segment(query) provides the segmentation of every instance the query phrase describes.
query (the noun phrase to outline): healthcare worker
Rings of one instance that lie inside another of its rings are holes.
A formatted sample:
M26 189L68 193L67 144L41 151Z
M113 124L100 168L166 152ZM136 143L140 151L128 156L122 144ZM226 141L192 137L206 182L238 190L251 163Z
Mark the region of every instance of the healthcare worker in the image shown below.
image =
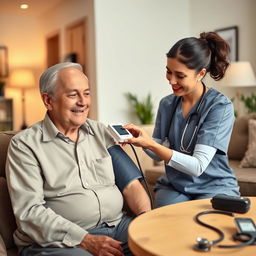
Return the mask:
M156 207L196 199L209 198L220 193L239 197L239 189L236 178L228 163L227 152L234 121L234 111L232 102L225 96L213 88L208 88L201 79L209 72L210 76L215 80L219 80L223 78L229 65L229 58L230 48L226 41L214 32L200 33L200 38L190 37L179 40L170 50L167 55L166 77L174 93L165 97L160 102L153 134L153 138L149 137L143 129L132 124L123 126L132 133L134 138L125 141L141 147L153 158L157 160L164 160L166 173L159 178L154 188Z

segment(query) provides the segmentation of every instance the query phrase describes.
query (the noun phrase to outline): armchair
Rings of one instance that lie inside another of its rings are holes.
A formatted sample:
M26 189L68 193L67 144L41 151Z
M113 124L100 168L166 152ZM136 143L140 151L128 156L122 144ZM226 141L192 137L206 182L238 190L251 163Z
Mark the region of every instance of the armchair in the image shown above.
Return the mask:
M1 248L2 250L6 249L7 256L18 256L18 251L14 243L13 234L16 228L16 224L12 209L9 195L7 185L5 174L5 166L7 151L10 140L15 133L16 132L0 132L0 205L1 203L0 210L0 244L1 242L1 237L4 243ZM0 255L6 255L5 253Z

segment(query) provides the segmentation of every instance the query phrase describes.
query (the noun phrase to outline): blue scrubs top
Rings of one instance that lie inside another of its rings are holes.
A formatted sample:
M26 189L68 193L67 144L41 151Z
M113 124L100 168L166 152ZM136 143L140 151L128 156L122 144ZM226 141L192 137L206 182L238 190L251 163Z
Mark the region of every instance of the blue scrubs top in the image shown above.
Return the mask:
M186 118L184 118L181 106L181 98L172 94L163 98L160 103L157 115L155 127L153 134L153 138L160 140L163 144L168 141L171 149L181 152L181 144L182 134L184 138L183 146L191 152L186 154L193 155L193 151L196 144L208 145L217 149L216 153L206 169L198 178L181 172L165 164L166 173L158 181L156 188L162 185L171 185L179 192L187 194L201 194L212 193L210 194L225 193L231 195L239 195L239 188L232 169L229 167L227 153L229 143L232 131L234 120L234 112L232 102L225 96L216 90L211 88L204 94L201 106L199 110L199 121L197 131L189 147L188 146L195 128L195 124L192 116L184 136L183 132L188 118L190 114L194 113L197 108L197 103L190 111Z

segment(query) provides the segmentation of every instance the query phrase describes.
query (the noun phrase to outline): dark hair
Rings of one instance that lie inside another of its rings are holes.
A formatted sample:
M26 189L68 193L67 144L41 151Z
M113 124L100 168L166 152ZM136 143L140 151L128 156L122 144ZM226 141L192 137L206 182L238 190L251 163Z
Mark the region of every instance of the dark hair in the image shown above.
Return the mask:
M196 72L200 72L204 67L208 73L209 72L211 77L215 80L219 80L223 78L227 68L229 65L229 58L230 48L227 42L217 34L214 32L202 32L199 38L191 37L182 39L177 42L170 50L167 54L167 58L177 58L179 61L187 66L187 68L196 70Z

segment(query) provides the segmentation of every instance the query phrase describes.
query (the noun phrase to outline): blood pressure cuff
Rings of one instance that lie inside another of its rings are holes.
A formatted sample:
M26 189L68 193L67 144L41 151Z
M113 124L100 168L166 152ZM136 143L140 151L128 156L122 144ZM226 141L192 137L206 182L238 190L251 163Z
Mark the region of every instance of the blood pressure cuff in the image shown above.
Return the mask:
M120 191L122 192L127 185L132 181L136 179L141 179L142 177L141 173L137 166L135 164L122 148L118 145L114 145L109 148L108 149L109 154L111 155L113 168L114 170L115 178L115 182Z

